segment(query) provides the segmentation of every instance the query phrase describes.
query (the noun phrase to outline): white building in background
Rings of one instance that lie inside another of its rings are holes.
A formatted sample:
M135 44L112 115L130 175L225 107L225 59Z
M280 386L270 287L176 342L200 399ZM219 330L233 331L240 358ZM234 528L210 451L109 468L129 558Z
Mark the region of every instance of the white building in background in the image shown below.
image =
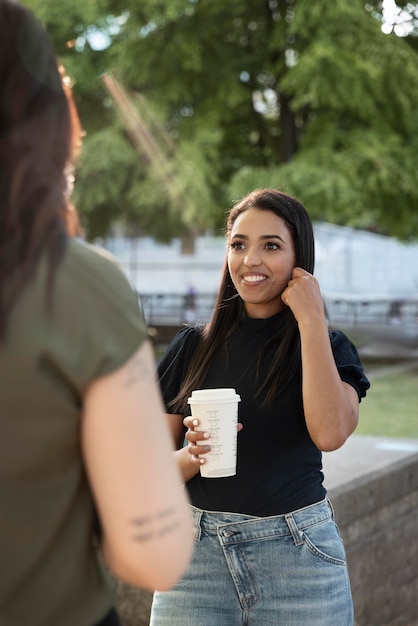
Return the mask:
M414 295L418 297L418 244L406 244L394 238L325 223L315 223L316 252L316 272L324 292L335 295L340 294L401 297Z
M318 222L315 226L316 250L316 273L321 285L330 326L334 326L351 333L358 343L371 345L371 352L376 354L376 343L380 353L385 356L393 353L393 345L398 346L398 355L410 356L418 354L418 244L405 244L396 239L348 228Z
M195 255L182 255L181 250L181 243L178 239L169 244L160 244L149 238L129 239L121 238L104 240L103 246L116 256L136 289L141 294L185 294L189 286L193 286L199 293L216 293L219 284L225 252L225 242L223 238L207 237L201 237L196 240Z
M325 293L341 295L418 296L418 244L407 244L391 238L345 227L324 223L315 223L316 255L315 272ZM132 239L118 238L105 240L102 245L117 257L137 291L142 294L184 294L191 284L199 293L215 293L219 284L225 253L225 241L223 237L198 237L194 255L182 255L180 241L175 240L169 245L160 244L149 238Z

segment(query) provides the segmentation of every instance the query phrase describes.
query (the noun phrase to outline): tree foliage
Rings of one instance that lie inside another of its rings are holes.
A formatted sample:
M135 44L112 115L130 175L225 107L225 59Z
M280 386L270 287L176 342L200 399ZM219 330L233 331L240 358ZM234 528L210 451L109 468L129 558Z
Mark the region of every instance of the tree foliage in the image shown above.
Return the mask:
M75 82L75 95L86 135L78 169L75 199L90 237L105 233L116 220L135 231L150 234L162 239L221 229L229 203L255 187L270 185L297 195L305 204L313 218L365 228L405 238L418 236L418 190L415 181L418 164L418 97L416 4L398 1L399 13L382 33L382 3L353 0L209 0L88 0L25 0L47 26L63 63ZM400 37L394 33L402 16L410 16L408 36ZM118 96L108 87L116 84Z

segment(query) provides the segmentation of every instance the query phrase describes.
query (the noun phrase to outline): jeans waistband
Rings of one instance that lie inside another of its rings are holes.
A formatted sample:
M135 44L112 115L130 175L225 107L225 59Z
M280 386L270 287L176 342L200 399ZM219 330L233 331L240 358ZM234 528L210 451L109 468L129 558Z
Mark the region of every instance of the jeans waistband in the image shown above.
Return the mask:
M327 497L322 501L282 515L266 517L258 517L227 512L207 511L191 506L194 523L195 540L199 542L202 532L208 535L218 535L224 544L230 542L245 541L276 536L285 536L291 534L296 545L301 542L301 532L311 526L325 521L333 517L333 509Z

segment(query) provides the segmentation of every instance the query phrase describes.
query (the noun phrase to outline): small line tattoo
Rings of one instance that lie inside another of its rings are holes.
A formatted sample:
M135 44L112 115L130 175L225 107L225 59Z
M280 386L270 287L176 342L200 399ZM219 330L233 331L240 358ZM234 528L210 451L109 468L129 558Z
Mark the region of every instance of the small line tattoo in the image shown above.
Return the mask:
M131 363L128 368L127 376L125 381L125 385L127 388L132 386L140 380L149 379L151 373L149 367L145 361L138 355Z
M142 543L151 541L153 538L153 533L149 532L149 533L140 534L136 534L133 536L133 540L136 542Z
M174 522L167 526L162 527L160 531L159 532L159 537L164 537L164 536L169 534L176 530L179 526L179 522L178 521L174 521Z
M175 514L175 508L173 505L173 507L166 509L162 511L157 514L158 518L165 518Z
M177 508L175 506L158 511L154 516L135 517L130 522L138 530L132 535L132 540L140 543L144 543L163 538L176 530L179 526L179 521L176 517L177 513Z
M134 518L131 523L137 526L142 526L152 521L152 518L150 517L144 517L140 518Z

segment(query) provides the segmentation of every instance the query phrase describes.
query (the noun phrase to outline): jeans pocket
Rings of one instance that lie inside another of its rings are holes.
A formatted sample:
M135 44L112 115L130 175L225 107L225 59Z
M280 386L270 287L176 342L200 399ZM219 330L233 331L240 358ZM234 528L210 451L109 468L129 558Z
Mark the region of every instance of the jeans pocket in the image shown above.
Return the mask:
M342 566L346 566L346 556L344 546L337 527L334 520L330 519L323 522L309 527L302 532L302 539L304 544L312 554L330 563Z

